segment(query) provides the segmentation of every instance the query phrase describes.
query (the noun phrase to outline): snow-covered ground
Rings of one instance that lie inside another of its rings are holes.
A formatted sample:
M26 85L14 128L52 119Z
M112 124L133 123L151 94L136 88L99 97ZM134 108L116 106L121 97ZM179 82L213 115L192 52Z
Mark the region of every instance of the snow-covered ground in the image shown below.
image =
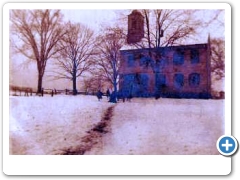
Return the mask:
M59 154L64 149L73 147L81 143L81 138L87 134L86 131L90 129L101 120L102 113L112 104L105 102L98 102L96 97L92 96L76 96L78 97L71 96L59 95L52 97L48 94L43 97L38 97L34 96L24 97L10 96L10 154Z
M52 97L48 95L43 97L28 97L10 96L10 154L63 154L67 150L86 146L86 143L91 144L91 148L86 151L85 154L116 154L157 154L161 155L186 154L218 154L215 143L219 137L224 134L224 100L205 100L183 99L149 99L133 98L131 102L120 102L116 104L108 103L105 96L100 103L96 97L79 95L75 97L71 96L59 95ZM106 127L107 133L100 133L96 131L88 132L92 129L104 118L109 107L113 107L113 113ZM91 138L97 138L94 140L88 140Z

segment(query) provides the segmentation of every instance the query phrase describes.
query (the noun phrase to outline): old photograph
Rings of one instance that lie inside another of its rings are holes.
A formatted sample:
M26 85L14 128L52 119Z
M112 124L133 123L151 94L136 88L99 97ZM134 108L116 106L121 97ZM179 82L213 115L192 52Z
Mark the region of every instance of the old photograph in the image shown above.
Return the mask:
M9 73L9 155L15 155L219 155L216 145L218 138L225 134L225 9L159 9L155 9L9 9L9 16L9 59L10 68Z

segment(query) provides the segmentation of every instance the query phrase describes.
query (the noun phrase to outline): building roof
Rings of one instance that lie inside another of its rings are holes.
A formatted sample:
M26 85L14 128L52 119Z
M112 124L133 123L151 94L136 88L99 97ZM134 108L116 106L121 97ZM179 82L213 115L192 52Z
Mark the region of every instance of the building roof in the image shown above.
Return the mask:
M172 50L179 49L183 49L198 48L207 48L208 43L207 45L207 43L202 43L204 44L195 44L183 45L175 46L171 46L156 48L148 48L132 49L128 49L120 50L121 53L134 52L142 51L155 50L155 51L158 50L163 50L167 49Z

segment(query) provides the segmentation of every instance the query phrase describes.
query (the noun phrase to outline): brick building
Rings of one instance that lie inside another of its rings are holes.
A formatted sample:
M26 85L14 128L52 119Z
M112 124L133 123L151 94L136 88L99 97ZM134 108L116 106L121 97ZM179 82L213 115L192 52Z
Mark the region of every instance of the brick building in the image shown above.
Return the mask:
M134 97L162 97L185 98L210 98L211 86L210 54L210 43L204 44L184 45L180 46L164 47L156 49L145 49L125 50L121 50L119 92L125 96L131 95Z

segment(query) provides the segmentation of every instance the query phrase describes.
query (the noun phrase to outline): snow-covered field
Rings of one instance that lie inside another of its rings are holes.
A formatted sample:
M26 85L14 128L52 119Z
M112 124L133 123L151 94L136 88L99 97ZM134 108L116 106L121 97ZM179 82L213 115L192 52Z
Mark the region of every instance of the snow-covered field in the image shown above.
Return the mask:
M149 99L133 98L131 102L119 102L116 104L108 103L105 96L100 103L96 97L79 95L75 97L71 96L59 95L52 97L48 95L43 97L28 97L10 96L10 154L66 154L67 151L76 151L84 147L85 149L84 154L113 154L117 155L122 154L157 154L161 155L188 154L219 154L216 148L216 142L219 137L224 134L224 100L205 100L183 99ZM92 130L104 120L107 124L103 133ZM106 112L113 106L112 113L106 120Z

